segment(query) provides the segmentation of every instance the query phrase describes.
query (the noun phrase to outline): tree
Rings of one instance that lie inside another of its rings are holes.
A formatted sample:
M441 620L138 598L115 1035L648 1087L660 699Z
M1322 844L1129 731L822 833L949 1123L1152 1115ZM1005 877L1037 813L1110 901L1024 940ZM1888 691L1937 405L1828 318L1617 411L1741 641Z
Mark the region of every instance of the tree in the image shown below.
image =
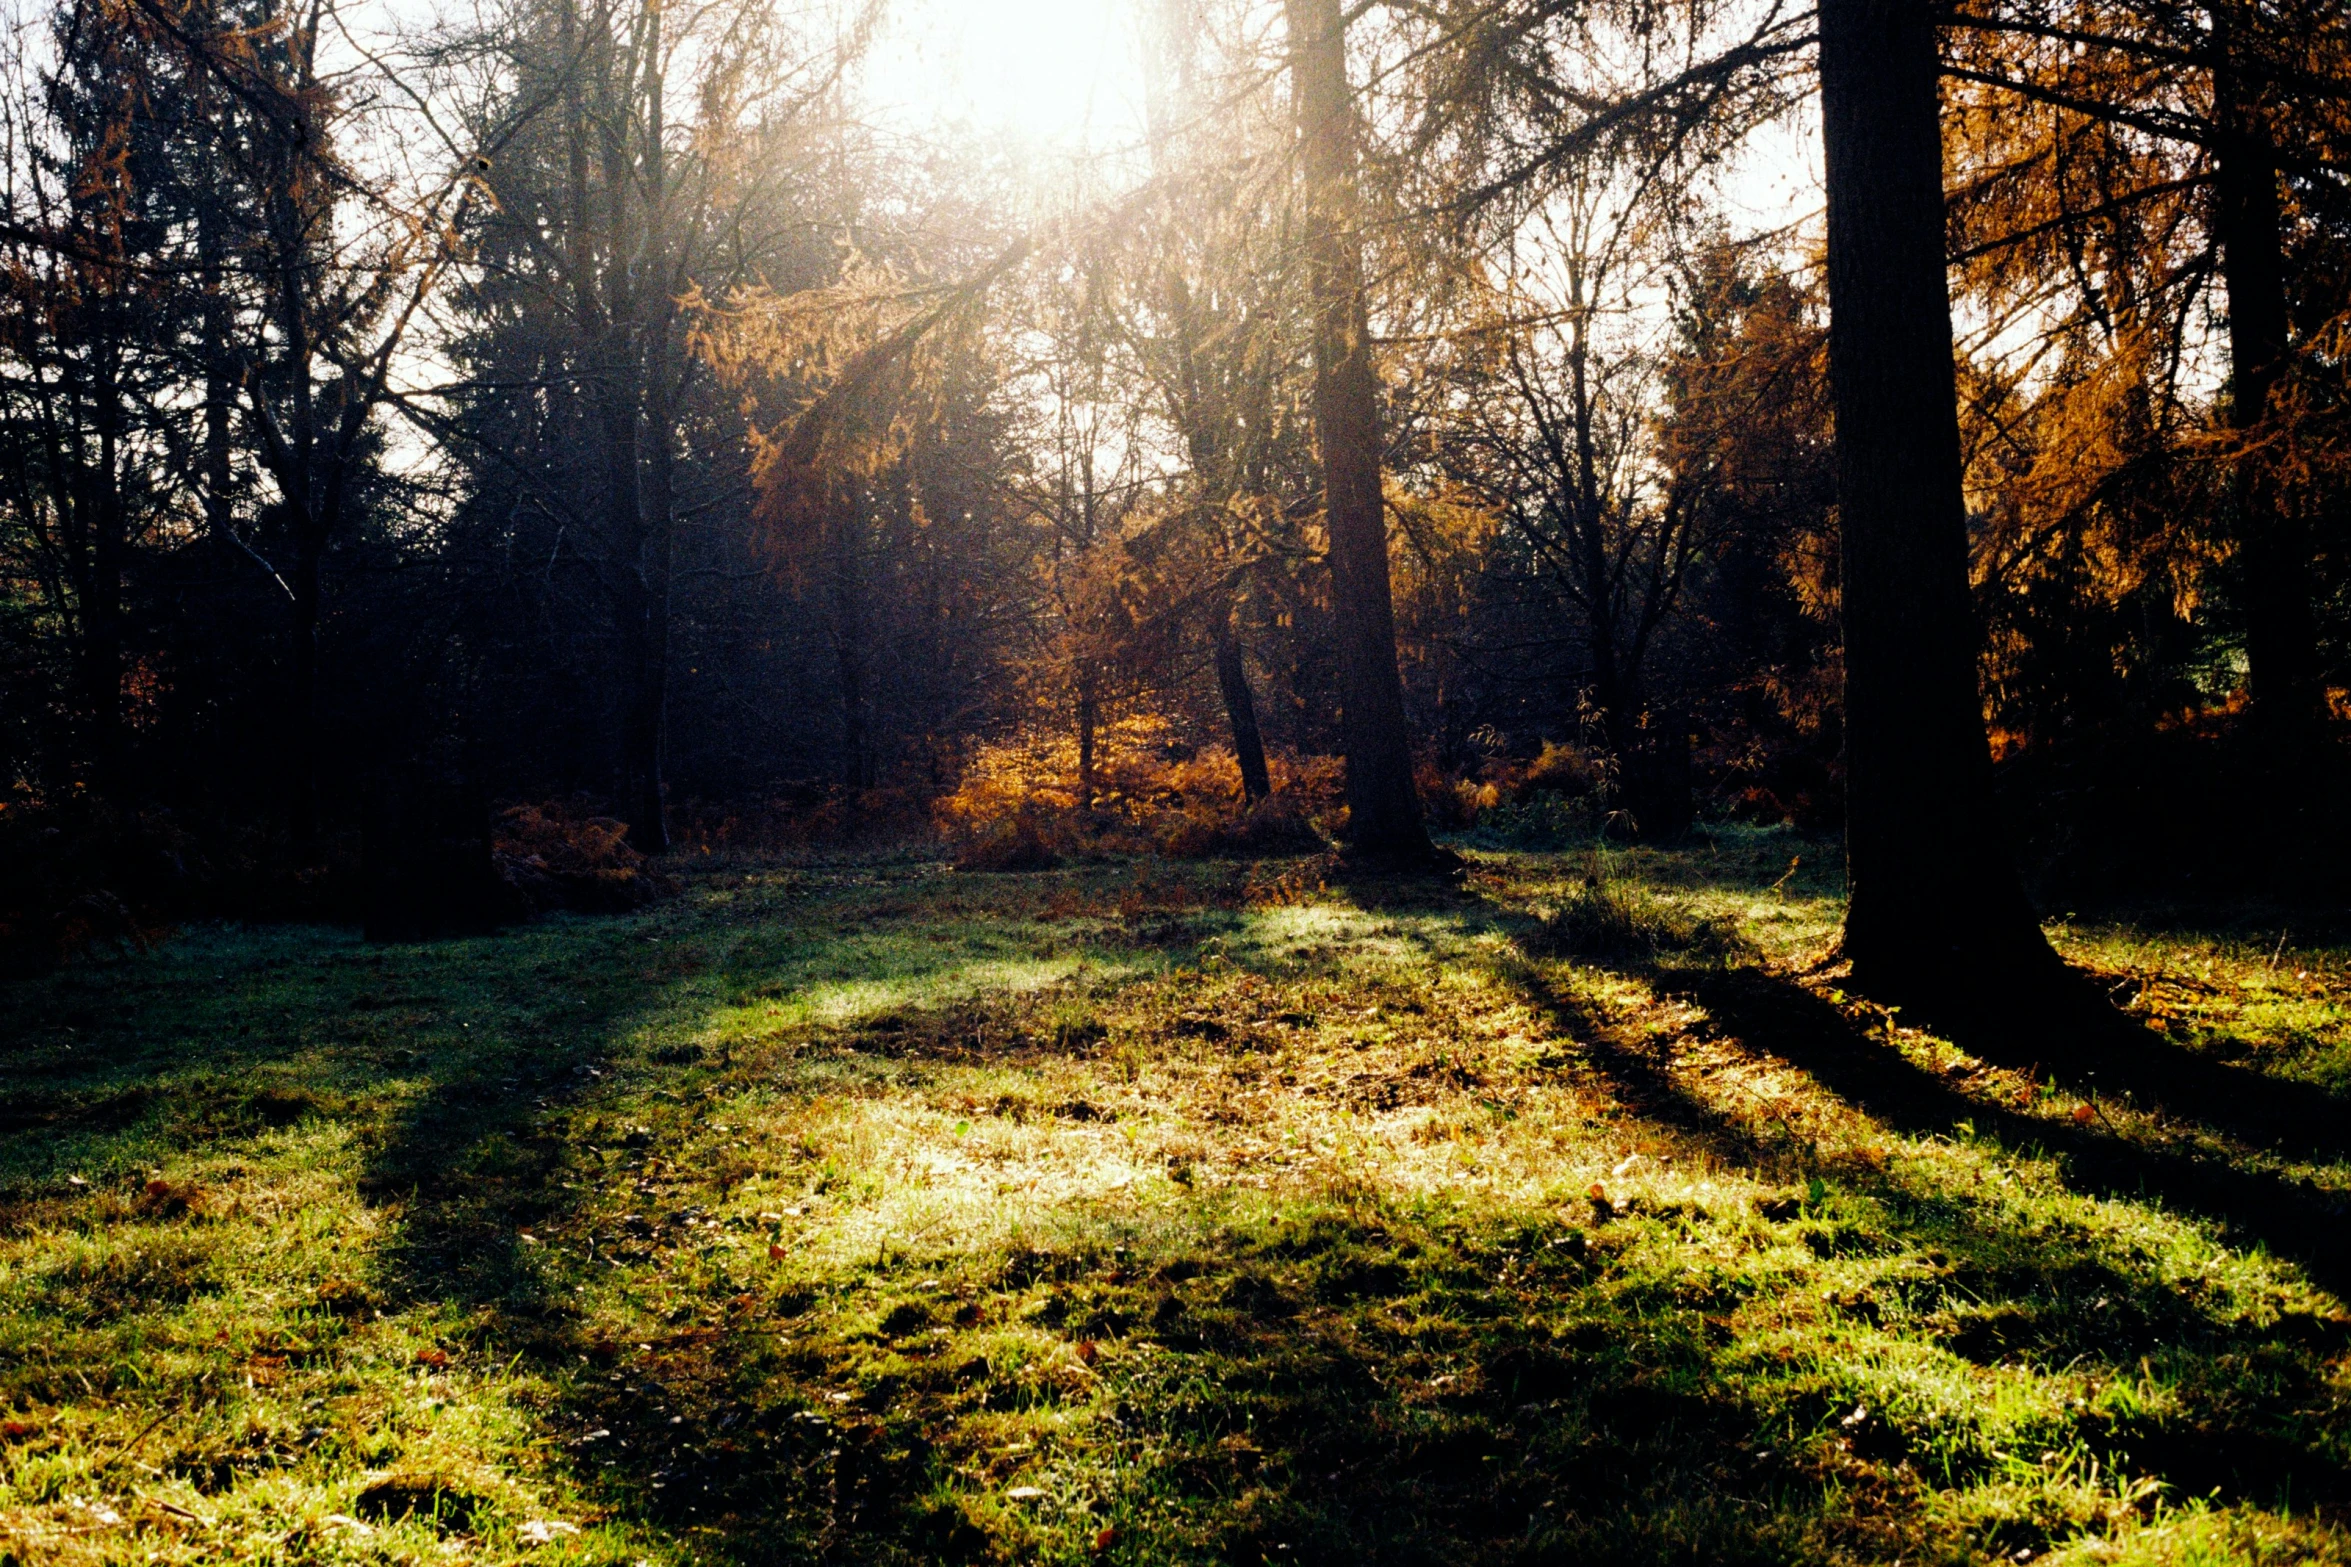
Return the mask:
M1829 354L1842 551L1849 903L1843 942L1858 981L1887 996L1952 1001L1990 982L2046 982L2058 968L2000 840L1978 687L1948 281L1934 15L1910 0L1825 0L1820 11L1820 70L1828 211Z
M1346 72L1344 25L1339 0L1285 0L1293 100L1298 123L1304 188L1303 245L1314 324L1315 402L1333 583L1350 847L1367 858L1405 862L1428 859L1432 852L1413 784L1412 759L1396 658L1377 387L1356 222L1356 118Z
M2335 148L2351 125L2351 30L2340 7L2322 0L2094 5L2074 0L2002 0L1959 9L1954 80L1991 90L2007 108L2021 98L2074 121L2101 124L2147 163L2169 162L2169 173L2083 204L2060 188L2054 218L2020 227L2019 240L2079 234L2094 223L2126 214L2161 243L2167 207L2198 196L2201 255L2172 274L2192 292L2216 274L2224 295L2230 383L2223 413L2232 470L2223 532L2232 542L2249 695L2277 773L2301 773L2310 763L2308 742L2325 716L2316 587L2323 554L2276 455L2284 414L2279 395L2316 356L2305 351L2342 307L2340 279L2292 263L2293 240L2351 201ZM2053 160L2022 185L2063 186L2064 163Z
M12 573L34 583L47 618L64 633L77 780L118 802L129 789L125 686L132 636L126 597L135 556L174 496L166 459L173 300L157 264L169 257L166 158L148 105L164 91L152 38L99 4L65 5L51 20L52 65L38 73L21 57L13 58L5 138L23 153L6 193L7 236L0 243L0 340L7 372L0 384L11 452L0 500Z
M805 187L812 142L806 133L835 97L839 71L871 31L872 7L857 9L842 37L820 42L766 0L687 10L648 0L511 0L448 50L460 62L479 52L501 63L471 117L481 129L512 126L512 146L482 173L496 204L476 233L467 408L444 427L479 470L525 461L517 502L561 513L563 547L583 563L606 618L617 795L635 847L657 854L669 845L663 766L670 699L677 529L695 471L682 461L701 361L688 347L687 300L719 298L757 279L805 280L813 247L792 206ZM841 608L853 621L860 610L854 557L841 557ZM514 430L516 389L530 392Z

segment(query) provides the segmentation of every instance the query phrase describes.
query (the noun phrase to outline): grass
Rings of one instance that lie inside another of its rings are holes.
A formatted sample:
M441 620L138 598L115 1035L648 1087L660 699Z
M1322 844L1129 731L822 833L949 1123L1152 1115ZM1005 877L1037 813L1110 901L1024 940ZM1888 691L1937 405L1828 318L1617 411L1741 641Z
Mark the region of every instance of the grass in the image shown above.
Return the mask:
M320 928L193 929L151 954L0 990L0 1559L30 1562L1951 1562L2275 1563L2342 1561L2351 1482L2343 1146L2122 1082L2078 1083L1989 1040L1942 1038L1843 994L1814 961L1839 913L1833 851L1785 834L1723 830L1675 851L1479 853L1464 888L1327 884L1317 862L1091 865L997 877L907 859L703 869L676 902L626 919L558 919L492 939L377 949ZM2351 1069L2351 953L2266 925L2139 921L2055 927L2153 1029L2147 1052L2333 1112Z

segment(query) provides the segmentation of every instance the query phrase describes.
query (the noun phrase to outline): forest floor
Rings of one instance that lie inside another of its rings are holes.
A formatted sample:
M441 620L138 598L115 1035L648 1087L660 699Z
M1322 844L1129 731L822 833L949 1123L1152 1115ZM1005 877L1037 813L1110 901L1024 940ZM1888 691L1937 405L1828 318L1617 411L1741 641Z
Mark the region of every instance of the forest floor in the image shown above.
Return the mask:
M1326 863L1114 863L974 876L911 858L689 869L683 896L634 918L559 918L489 939L373 949L338 929L215 927L0 992L0 1562L560 1562L2313 1562L2351 1558L2351 1256L2341 1244L2351 1171L2351 949L2279 916L2070 920L2052 933L2146 1025L2138 1046L2064 1074L2065 1040L2026 1025L1953 1039L1846 997L1815 961L1838 918L1834 849L1775 831L1714 830L1671 852L1478 853L1461 886L1335 881Z

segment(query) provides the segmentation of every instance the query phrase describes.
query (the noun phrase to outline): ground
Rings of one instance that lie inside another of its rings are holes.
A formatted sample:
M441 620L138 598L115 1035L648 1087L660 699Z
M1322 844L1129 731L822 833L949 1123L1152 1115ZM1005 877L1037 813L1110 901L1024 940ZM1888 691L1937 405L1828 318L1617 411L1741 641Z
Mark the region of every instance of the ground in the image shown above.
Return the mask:
M1838 918L1834 849L1781 832L1719 828L1670 851L1478 852L1461 885L1339 881L1325 862L1110 863L975 876L914 856L691 869L683 896L634 918L559 918L489 939L382 948L325 928L203 928L0 994L0 1559L31 1562L1970 1562L2287 1563L2351 1558L2351 1392L2342 1201L2351 1188L2351 953L2282 914L2066 921L2052 933L2146 1028L2137 1051L2076 1060L2044 1029L1940 1037L1847 995L1820 962Z

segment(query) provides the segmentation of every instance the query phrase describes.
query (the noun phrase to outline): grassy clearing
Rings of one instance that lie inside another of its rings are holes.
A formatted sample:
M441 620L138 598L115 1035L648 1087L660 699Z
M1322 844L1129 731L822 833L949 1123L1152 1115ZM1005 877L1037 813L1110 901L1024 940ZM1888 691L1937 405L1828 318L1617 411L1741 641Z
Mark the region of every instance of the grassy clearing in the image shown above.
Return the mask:
M495 939L377 950L321 929L196 930L149 956L1 991L0 1548L21 1562L1512 1561L2281 1563L2342 1560L2351 1475L2339 1221L2351 1170L2329 1137L2273 1137L2127 1082L2082 1085L1908 1026L1803 971L1837 918L1833 852L1782 834L1735 832L1671 853L1482 854L1465 889L1325 885L1311 861L963 876L917 861L706 870L678 902L626 920L558 920ZM2237 934L2136 923L2061 932L2190 1063L2328 1105L2351 1069L2350 954L2252 925Z

